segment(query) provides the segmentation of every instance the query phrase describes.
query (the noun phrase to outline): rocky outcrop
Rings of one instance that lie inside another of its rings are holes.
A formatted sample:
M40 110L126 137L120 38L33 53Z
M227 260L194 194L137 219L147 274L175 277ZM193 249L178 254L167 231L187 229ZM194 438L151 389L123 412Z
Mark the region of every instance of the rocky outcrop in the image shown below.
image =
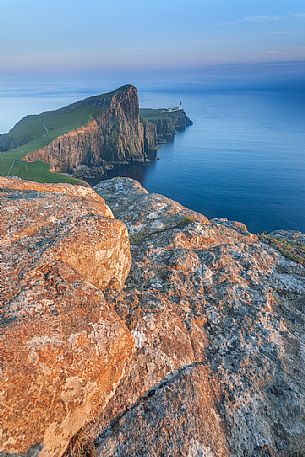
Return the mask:
M220 219L209 220L160 195L147 193L139 184L125 178L117 178L100 183L96 189L104 197L116 216L127 224L132 246L132 268L123 292L113 297L117 311L135 337L137 348L114 396L91 429L100 456L157 456L161 455L254 456L302 456L305 448L305 425L303 420L305 409L304 336L305 269L298 263L291 261L247 231L244 225Z
M97 455L104 457L206 456L211 457L288 457L305 455L305 385L304 338L305 267L283 254L269 242L249 233L243 224L222 219L210 220L163 196L147 192L139 183L127 178L116 178L101 183L94 189L102 196L98 198L91 188L33 185L11 180L4 182L2 228L4 274L2 280L5 302L5 336L1 341L5 364L3 373L5 422L2 449L7 452L24 452L29 448L38 455L61 455L70 436L77 430L64 455ZM303 241L302 234L280 232L272 236L296 242L299 248ZM124 226L128 228L131 247L131 270L125 282L129 267L128 243ZM113 219L102 198L107 202L117 220Z
M156 159L156 152L159 144L166 142L178 131L192 124L183 109L172 111L164 109L140 109L137 89L131 85L125 85L111 92L104 94L87 98L57 110L44 112L37 115L30 115L23 118L6 134L0 136L0 151L6 151L23 146L19 152L22 158L18 162L18 169L21 176L27 176L31 179L26 161L32 162L43 161L50 164L50 172L62 172L72 174L76 177L86 179L104 175L118 163L144 162ZM2 172L3 176L10 170L6 168Z
M184 130L187 127L192 125L193 123L187 115L183 109L175 111L170 112L166 110L158 109L141 109L140 111L142 119L154 125L156 129L157 139L157 143L165 143L171 139L176 133L178 131Z
M44 185L12 179L0 178L1 202L1 325L0 347L1 371L0 378L1 412L0 455L38 455L48 457L62 455L71 437L84 425L95 417L99 408L103 408L112 396L130 358L134 344L132 335L104 296L103 291L111 285L113 290L122 288L130 267L130 253L128 237L125 225L115 219L103 200L91 188L75 187L68 185Z
M33 161L42 160L50 164L50 171L71 172L80 165L86 165L90 167L100 167L105 161L110 163L137 161L142 162L154 158L157 145L152 126L143 125L140 120L137 89L133 86L127 85L101 98L95 97L90 98L71 106L71 111L82 108L82 104L86 107L91 105L100 109L95 113L92 119L88 124L57 137L47 146L30 153L26 156L26 160Z

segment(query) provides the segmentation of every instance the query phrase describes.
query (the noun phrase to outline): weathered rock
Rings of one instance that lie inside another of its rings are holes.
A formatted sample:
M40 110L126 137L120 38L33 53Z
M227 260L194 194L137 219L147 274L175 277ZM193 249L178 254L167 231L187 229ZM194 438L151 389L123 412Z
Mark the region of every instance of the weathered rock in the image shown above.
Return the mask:
M161 383L150 390L145 397L139 399L130 409L116 419L99 437L96 443L99 449L99 455L104 456L116 456L116 455L149 457L162 455L167 456L174 456L178 455L189 456L223 457L228 455L228 448L223 427L218 418L218 413L216 404L217 394L213 389L213 379L208 369L194 364L174 373ZM129 432L137 429L141 432L137 434Z
M267 234L264 233L260 235L260 239L274 247L278 250L285 256L291 260L301 264L305 267L305 234L297 231L289 230L278 230Z
M116 216L127 224L131 236L132 250L132 269L122 293L109 293L116 305L115 309L126 322L136 341L137 349L112 399L86 431L94 439L100 456L223 456L303 456L305 447L305 390L304 337L305 268L291 261L247 231L245 225L218 219L211 221L162 196L147 193L140 185L126 178L117 178L99 184L95 189L104 197Z
M66 452L71 456L86 455L94 448L100 457L204 456L209 457L302 457L305 449L305 365L304 361L305 321L305 269L300 262L291 261L263 239L249 233L243 224L222 219L210 220L161 195L149 193L138 183L127 178L114 178L95 187L120 221L115 220L103 200L89 188L33 184L15 180L3 180L2 202L3 290L4 304L3 311L4 331L0 341L4 364L2 383L5 387L2 444L3 451L21 453L31 449L27 455L62 455L70 437L75 434ZM303 235L276 233L272 237L300 244ZM121 222L127 225L130 234L132 261L129 277L129 252L125 226Z
M0 454L54 456L62 455L71 437L97 414L97 410L105 406L113 394L133 350L134 342L130 332L101 292L108 286L119 289L123 286L130 267L130 254L128 237L125 225L114 219L111 212L102 199L90 188L65 185L48 185L26 182L20 180L0 178L1 216L1 326L0 347L1 371L0 375L1 413Z

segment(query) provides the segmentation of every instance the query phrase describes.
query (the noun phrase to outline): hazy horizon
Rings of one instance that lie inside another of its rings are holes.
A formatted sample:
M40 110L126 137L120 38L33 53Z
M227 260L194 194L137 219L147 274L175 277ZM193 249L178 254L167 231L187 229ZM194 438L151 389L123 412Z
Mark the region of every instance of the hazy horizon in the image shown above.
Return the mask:
M85 3L80 0L47 0L40 2L33 0L2 0L0 39L1 54L0 69L0 132L4 133L24 115L55 108L86 96L106 92L128 83L134 84L140 91L165 91L170 92L224 90L258 90L305 91L305 6L303 1L259 0L255 2L215 0L191 0L186 4L184 0L156 0L152 2L113 0L89 0ZM46 100L38 104L38 97ZM30 102L35 98L37 102L35 106Z
M71 75L51 75L47 74L19 75L9 78L2 74L0 76L0 133L6 133L19 120L27 114L35 114L48 110L55 109L85 97L110 91L124 84L131 83L138 88L141 102L141 93L149 91L181 93L186 92L200 92L238 90L268 90L305 92L305 61L287 61L251 63L207 65L195 68L158 69L153 71L127 70L116 70L91 73L84 72ZM158 105L158 100L156 100L156 108Z

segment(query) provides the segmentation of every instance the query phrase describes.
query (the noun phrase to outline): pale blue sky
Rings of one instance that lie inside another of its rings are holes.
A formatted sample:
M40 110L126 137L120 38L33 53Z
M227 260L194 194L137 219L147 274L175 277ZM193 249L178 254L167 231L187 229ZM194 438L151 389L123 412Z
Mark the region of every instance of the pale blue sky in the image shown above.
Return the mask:
M229 62L250 62L286 59L305 59L305 0L187 0L53 0L0 0L1 14L0 40L1 58L1 69L28 69L46 67L77 69L86 65L92 68L161 68L202 65Z
M261 62L294 61L305 61L305 0L295 0L110 0L0 0L0 75L23 77L45 73L49 75L98 75L104 72L123 72L127 77L137 72L164 71L179 68L179 72L200 69L225 64L245 64Z

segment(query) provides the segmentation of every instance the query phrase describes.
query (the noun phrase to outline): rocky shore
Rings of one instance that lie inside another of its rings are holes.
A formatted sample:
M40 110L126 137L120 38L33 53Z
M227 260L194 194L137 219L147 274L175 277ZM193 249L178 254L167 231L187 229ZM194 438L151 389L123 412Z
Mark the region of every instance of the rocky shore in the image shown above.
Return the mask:
M139 456L278 457L303 457L305 446L305 368L304 351L305 329L305 268L301 261L305 235L281 231L270 235L272 239L299 249L294 259L276 243L249 233L243 224L222 219L210 220L161 195L149 193L137 182L127 178L116 178L101 183L94 188L66 185L50 185L0 178L1 196L1 291L2 305L0 346L2 365L0 376L2 412L0 442L0 456Z

